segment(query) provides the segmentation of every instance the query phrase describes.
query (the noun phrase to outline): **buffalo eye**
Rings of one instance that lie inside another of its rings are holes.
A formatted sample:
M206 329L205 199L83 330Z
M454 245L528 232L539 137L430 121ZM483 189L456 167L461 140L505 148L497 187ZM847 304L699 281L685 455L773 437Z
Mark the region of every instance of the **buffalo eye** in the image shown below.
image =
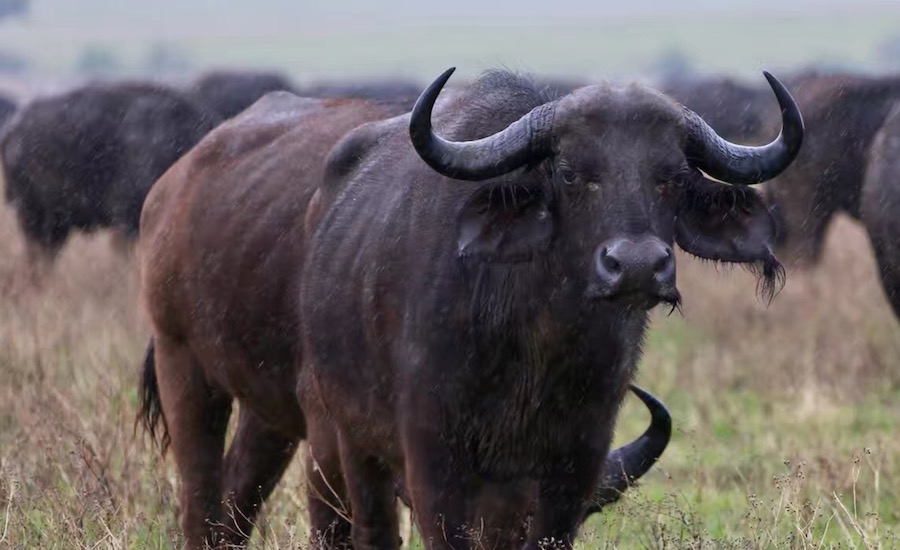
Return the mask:
M563 181L567 185L575 185L578 181L578 176L575 171L566 165L560 165L559 172Z

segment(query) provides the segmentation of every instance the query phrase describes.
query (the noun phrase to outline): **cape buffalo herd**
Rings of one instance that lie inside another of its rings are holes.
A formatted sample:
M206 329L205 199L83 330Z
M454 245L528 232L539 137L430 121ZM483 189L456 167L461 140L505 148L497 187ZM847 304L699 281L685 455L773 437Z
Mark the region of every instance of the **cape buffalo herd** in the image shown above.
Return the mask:
M26 243L27 264L53 260L72 232L106 228L139 242L140 298L152 327L140 379L138 423L174 455L180 481L177 514L189 549L244 547L262 509L303 441L311 547L396 549L402 544L398 503L408 507L427 550L571 548L585 518L620 499L663 455L673 431L667 406L633 382L653 307L678 309L682 299L676 281L675 247L712 262L744 265L757 277L759 294L770 300L785 280L783 264L803 266L819 261L828 224L840 212L862 221L869 235L885 294L900 318L900 77L798 72L780 81L767 72L768 87L727 77L677 78L659 83L659 89L523 76L499 69L450 88L451 68L426 87L401 79L296 83L279 71L208 71L182 87L136 82L91 83L57 94L13 102L0 96L0 181ZM619 448L611 448L619 409L631 393L650 411L644 434ZM236 431L226 447L229 419L237 403Z
M427 87L410 114L402 104L360 100L315 100L274 93L215 130L160 178L148 196L141 218L141 292L153 325L142 381L142 421L171 445L181 477L181 522L189 546L244 544L259 508L274 487L302 439L308 440L309 508L313 540L326 548L396 548L400 544L396 500L410 505L427 548L470 548L468 527L482 525L481 543L493 548L537 548L548 539L569 548L584 516L613 500L660 457L672 428L664 406L640 388L632 388L651 410L652 425L639 440L609 452L617 412L635 373L650 309L660 302L678 306L673 243L704 259L753 265L771 292L781 269L771 250L776 227L760 195L747 186L778 176L798 154L803 137L802 117L782 84L766 74L784 115L779 138L763 147L736 146L719 137L697 114L644 87L589 86L560 97L544 96L529 80L498 70L437 100L452 70ZM237 432L226 454L225 430L234 399L241 404ZM732 185L704 179L701 171Z

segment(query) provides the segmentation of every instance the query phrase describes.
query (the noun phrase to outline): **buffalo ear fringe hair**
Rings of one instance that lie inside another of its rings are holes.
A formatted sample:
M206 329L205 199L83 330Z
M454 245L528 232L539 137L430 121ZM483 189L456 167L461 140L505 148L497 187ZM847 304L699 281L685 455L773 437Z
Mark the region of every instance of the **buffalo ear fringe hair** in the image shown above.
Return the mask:
M781 292L786 282L786 272L783 266L771 251L770 251L767 257L753 263L743 264L748 271L757 277L757 285L756 289L757 295L769 305L777 294Z
M767 257L753 262L742 263L730 262L705 258L691 254L695 258L705 265L713 265L717 270L723 267L727 270L739 265L757 278L756 292L759 298L765 301L766 305L770 305L775 296L779 294L785 285L786 281L786 270L773 253L769 252ZM680 311L680 301L674 310Z

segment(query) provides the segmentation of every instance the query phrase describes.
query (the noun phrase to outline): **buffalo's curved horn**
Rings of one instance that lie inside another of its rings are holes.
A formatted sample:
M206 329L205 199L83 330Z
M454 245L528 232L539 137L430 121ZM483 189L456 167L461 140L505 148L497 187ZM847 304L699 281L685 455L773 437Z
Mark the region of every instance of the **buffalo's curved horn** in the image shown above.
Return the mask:
M720 137L699 115L684 107L688 138L685 151L688 161L709 175L719 180L735 184L757 184L773 178L786 169L796 157L801 147L804 133L804 124L799 110L792 96L781 82L765 70L764 74L776 96L782 113L782 128L778 137L772 143L758 147L735 145Z
M478 181L502 175L528 163L544 158L550 151L550 133L553 115L553 105L548 104L537 107L503 130L493 135L473 141L459 142L448 141L435 134L432 128L432 111L438 95L456 68L450 68L425 89L418 99L412 111L409 126L410 137L418 154L429 166L442 175L459 180Z
M651 414L651 423L645 432L634 441L609 453L605 463L601 480L586 511L585 516L601 511L602 506L614 502L620 498L621 494L652 467L668 445L671 435L671 417L665 405L658 398L632 383L631 389L647 406Z

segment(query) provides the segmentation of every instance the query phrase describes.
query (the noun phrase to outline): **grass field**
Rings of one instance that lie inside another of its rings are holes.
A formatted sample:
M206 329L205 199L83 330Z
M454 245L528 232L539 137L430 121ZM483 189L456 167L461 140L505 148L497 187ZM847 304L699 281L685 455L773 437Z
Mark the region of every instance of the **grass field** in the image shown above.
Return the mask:
M786 288L767 309L754 295L754 278L741 270L730 270L679 257L679 280L685 299L683 315L656 316L641 366L640 382L666 400L674 417L675 437L667 452L639 489L587 525L580 541L581 548L900 548L900 437L900 330L883 300L865 237L856 225L842 219L831 232L824 266L812 273L789 272ZM22 269L23 251L11 210L3 206L0 215L0 548L171 548L180 540L174 511L177 482L172 459L163 461L145 438L132 436L139 365L148 331L137 300L136 263L112 250L108 234L73 239L52 274L38 284ZM297 548L306 538L303 472L297 459L265 510L254 548ZM647 414L631 399L622 412L618 440L628 440L644 429Z

